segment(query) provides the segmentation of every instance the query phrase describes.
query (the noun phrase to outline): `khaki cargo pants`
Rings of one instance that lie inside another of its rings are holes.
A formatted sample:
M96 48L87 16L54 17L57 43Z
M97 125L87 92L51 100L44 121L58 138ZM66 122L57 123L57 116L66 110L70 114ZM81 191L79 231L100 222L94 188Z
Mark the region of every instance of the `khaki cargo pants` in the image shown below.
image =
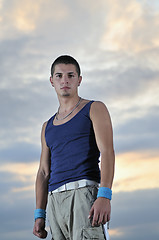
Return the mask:
M88 219L89 212L96 198L98 189L93 186L88 186L72 190L68 190L66 191L49 194L48 199L48 213L51 235L52 233L52 240L75 240L94 239L106 240L102 224L98 227L91 227L91 219Z

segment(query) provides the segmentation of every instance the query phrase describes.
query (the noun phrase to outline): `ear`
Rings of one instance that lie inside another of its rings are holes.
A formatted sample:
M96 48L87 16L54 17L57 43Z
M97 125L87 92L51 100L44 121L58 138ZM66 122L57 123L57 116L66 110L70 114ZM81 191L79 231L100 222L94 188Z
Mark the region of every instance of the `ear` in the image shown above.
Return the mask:
M78 86L80 86L82 80L82 76L80 76L78 80Z
M53 80L52 76L50 76L50 82L53 87L54 87Z

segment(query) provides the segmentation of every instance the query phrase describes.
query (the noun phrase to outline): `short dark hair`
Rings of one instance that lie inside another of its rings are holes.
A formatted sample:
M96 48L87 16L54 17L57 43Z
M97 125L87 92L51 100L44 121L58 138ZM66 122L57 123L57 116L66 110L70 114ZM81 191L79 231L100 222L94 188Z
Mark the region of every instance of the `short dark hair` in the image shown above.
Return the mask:
M73 64L75 67L79 77L81 73L81 72L79 64L72 56L66 55L61 55L63 56L59 56L52 64L51 69L51 76L53 76L55 70L55 66L58 64Z

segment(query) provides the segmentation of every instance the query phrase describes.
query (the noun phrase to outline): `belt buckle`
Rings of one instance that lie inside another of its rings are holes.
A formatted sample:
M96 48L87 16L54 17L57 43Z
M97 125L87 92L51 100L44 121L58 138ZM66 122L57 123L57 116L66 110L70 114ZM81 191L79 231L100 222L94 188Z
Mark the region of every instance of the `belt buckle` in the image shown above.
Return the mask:
M75 182L75 184L74 188L77 189L79 188L79 183L77 182L79 181Z
M64 186L64 190L62 191L67 191L67 184L64 184L63 188Z

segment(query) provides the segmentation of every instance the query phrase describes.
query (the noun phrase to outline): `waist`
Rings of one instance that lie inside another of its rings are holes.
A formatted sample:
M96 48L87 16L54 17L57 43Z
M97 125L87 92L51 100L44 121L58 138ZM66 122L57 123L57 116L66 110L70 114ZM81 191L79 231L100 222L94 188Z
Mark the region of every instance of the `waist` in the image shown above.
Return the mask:
M83 179L81 180L80 180L72 182L67 183L54 190L49 192L49 196L50 195L53 193L61 192L70 190L74 190L80 188L88 186L93 186L98 187L99 185L96 181L84 179Z

